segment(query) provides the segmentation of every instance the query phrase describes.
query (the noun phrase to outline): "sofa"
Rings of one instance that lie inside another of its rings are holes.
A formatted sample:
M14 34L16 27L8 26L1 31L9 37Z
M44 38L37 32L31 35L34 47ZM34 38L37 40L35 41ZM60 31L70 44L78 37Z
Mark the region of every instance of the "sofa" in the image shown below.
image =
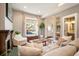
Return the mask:
M19 48L18 55L21 56L40 56L42 52L42 50L38 48L32 47L26 46L28 47L22 46L18 46Z
M27 43L27 38L24 37L20 34L16 35L15 35L13 39L13 44L14 46L23 45Z
M79 39L77 39L73 41L66 45L66 46L58 48L54 50L50 51L43 55L44 56L72 56L76 55L74 56L79 55L78 48L79 50Z
M35 43L31 42L33 43L28 43L25 45L24 46L18 45L18 55L23 56L38 56L42 55L43 50L41 49L43 49L43 45L40 43Z
M44 56L73 56L76 52L76 48L73 46L66 45L68 46L58 48L58 49L53 50L45 54Z
M56 44L49 47L47 48L50 50L45 49L47 50L45 52L43 45L40 43L30 43L25 45L27 46L20 46L19 44L18 49L18 55L23 56L74 56L79 55L78 48L79 50L79 39L75 39L77 40L74 40L68 43L64 46L60 46L56 45Z

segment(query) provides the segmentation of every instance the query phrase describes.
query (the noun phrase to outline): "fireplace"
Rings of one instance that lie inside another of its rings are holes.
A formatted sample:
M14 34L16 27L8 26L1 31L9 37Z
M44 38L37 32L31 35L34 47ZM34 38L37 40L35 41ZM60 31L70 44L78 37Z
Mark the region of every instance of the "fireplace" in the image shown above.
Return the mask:
M11 39L12 35L11 37L12 31L8 30L0 30L0 55L4 53L5 51L7 56L7 51L11 49L12 45L12 42L11 44L12 40L11 41L12 37Z
M5 41L5 48L6 50L5 51L7 56L7 52L11 50L11 34L9 30L7 37Z

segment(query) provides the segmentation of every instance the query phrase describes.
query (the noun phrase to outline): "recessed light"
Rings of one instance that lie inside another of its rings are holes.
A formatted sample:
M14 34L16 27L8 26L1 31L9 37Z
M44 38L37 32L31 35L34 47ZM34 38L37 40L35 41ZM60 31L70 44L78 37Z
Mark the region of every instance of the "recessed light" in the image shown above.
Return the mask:
M27 8L25 5L24 8Z
M40 13L40 11L37 12Z
M58 6L59 7L65 4L63 3L59 3Z

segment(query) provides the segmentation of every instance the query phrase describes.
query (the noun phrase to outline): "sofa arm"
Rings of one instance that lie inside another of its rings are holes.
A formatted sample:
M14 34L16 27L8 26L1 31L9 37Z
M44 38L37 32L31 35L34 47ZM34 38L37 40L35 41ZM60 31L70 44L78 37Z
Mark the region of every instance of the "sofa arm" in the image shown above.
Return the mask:
M76 49L77 50L75 46L71 46L67 45L68 46L61 47L57 49L51 51L45 54L44 56L72 56L76 53Z
M13 41L13 45L17 46L18 45L22 45L27 43L27 40L18 40L14 39Z
M34 47L22 46L18 46L18 54L21 56L38 56L42 54L42 50Z
M79 56L79 51L74 55L75 56Z

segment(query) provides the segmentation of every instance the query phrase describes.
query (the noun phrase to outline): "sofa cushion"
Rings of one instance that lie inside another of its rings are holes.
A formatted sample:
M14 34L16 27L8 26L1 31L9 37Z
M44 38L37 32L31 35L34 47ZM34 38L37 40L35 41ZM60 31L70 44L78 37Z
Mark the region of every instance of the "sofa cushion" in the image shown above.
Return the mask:
M62 42L61 46L66 46L69 42L73 41L71 40L72 36L63 36L62 38L67 41L63 42Z
M42 55L44 55L44 54L53 50L59 48L59 45L55 44L50 44L50 45L43 47L43 51Z
M42 51L43 47L43 44L41 43L32 43L34 42L27 44L27 46L31 47L35 47L41 49Z
M77 39L69 43L69 45L73 45L77 48L79 49L79 39Z
M27 43L27 40L20 40L16 39L18 40L14 39L13 40L13 44L14 46L23 45Z
M15 35L13 39L13 45L17 46L18 45L23 45L27 43L27 38L21 36L23 35L19 34L17 35Z
M41 55L42 51L41 49L33 47L21 46L19 47L17 48L19 48L19 52L21 56L37 56Z
M71 40L72 36L63 36L62 38L65 40Z
M68 46L61 47L51 51L45 54L44 56L70 56L74 55L76 51L76 47L67 45Z

